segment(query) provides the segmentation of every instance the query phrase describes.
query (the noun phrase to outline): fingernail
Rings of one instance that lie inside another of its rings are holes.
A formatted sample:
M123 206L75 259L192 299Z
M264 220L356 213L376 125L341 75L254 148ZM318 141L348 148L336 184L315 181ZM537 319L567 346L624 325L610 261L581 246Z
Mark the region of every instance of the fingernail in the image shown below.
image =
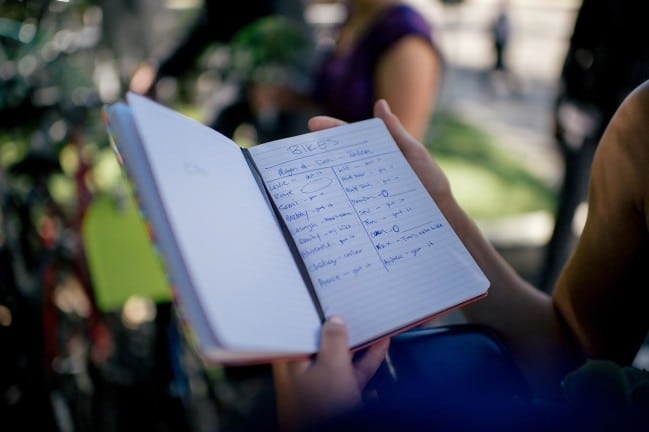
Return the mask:
M341 316L337 315L334 315L329 318L329 322L336 324L343 325L345 325L345 321L344 320Z

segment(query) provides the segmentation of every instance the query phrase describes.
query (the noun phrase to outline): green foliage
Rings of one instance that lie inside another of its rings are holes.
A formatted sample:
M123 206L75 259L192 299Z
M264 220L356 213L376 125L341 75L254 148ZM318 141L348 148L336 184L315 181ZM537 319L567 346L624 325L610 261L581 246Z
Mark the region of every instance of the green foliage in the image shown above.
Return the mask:
M311 56L314 48L313 42L308 31L299 23L282 16L269 16L258 20L246 26L237 33L231 42L232 67L243 79L274 83L282 80L289 70L302 63Z
M555 191L532 173L518 159L507 153L494 142L494 138L483 131L451 113L441 113L431 125L431 130L435 135L428 142L429 150L447 174L458 201L472 217L480 219L490 219L537 211L553 211L555 200Z

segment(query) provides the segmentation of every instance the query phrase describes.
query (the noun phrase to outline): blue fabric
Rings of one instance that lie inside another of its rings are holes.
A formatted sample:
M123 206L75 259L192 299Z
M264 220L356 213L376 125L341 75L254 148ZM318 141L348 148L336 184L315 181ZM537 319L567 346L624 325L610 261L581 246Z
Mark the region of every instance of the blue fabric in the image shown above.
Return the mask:
M424 408L422 414L430 414L431 410L447 415L455 411L459 416L468 411L485 415L532 401L532 393L523 375L496 333L485 327L467 324L442 327L422 328L409 331L392 338L389 353L389 370L383 369L376 385L382 399L394 406L415 406Z
M564 407L556 404L539 404L514 360L496 333L487 327L470 324L415 329L393 337L389 348L389 364L381 368L370 384L378 392L378 402L368 403L364 409L338 419L333 424L337 430L366 430L399 431L403 430L458 431L546 431L580 430L581 424L568 417Z

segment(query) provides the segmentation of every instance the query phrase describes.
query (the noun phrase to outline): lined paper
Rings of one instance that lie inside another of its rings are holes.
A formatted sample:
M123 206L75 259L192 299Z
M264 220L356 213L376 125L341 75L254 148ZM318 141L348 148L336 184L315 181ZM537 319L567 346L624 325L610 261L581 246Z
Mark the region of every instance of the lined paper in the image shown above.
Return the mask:
M138 130L132 137L123 136L122 142L143 207L151 223L181 304L186 306L185 316L202 335L202 349L213 349L217 346L238 353L308 353L316 351L320 320L280 229L256 182L240 149L235 143L209 128L131 92L128 99ZM199 326L209 323L209 330Z
M294 239L327 316L339 314L344 316L349 326L351 345L363 344L381 334L394 330L438 313L486 292L488 282L455 234L408 164L380 119L373 119L336 128L276 141L251 148L250 152L273 200Z

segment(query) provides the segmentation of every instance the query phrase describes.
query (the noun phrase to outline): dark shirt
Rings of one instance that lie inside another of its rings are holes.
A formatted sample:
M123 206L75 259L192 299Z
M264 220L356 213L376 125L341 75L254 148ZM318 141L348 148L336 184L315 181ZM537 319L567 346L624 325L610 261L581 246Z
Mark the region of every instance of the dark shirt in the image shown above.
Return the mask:
M373 114L373 106L376 98L374 92L374 77L377 63L392 47L404 37L416 35L433 45L432 28L425 18L410 6L398 5L385 11L367 31L359 39L355 47L344 56L337 56L333 53L325 56L316 78L314 90L314 98L323 108L326 114L351 122L370 118Z
M598 111L600 124L597 136L601 134L623 99L636 87L649 78L649 27L646 20L649 15L649 2L633 0L584 0L578 12L562 72L562 87L560 97L590 105Z

